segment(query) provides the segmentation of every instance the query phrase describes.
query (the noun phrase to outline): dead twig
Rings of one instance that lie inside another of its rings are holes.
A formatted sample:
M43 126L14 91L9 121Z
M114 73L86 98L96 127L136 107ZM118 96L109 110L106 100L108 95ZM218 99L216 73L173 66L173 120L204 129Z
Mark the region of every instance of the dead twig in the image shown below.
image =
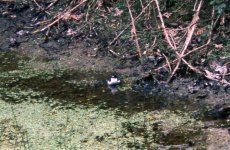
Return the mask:
M120 55L114 51L110 49L109 52L116 56L116 57L120 57Z
M129 24L113 39L114 40L110 42L109 45L110 46L114 44L120 37L132 24L131 23ZM146 10L154 1L155 0L151 0L142 10L141 13L133 20L135 21L141 17L142 15Z
M166 60L166 64L167 63L169 70L170 75L172 71L172 69L170 63L166 55L164 53L163 55Z
M214 9L213 7L212 15L212 19L211 28L209 32L209 37L207 43L201 46L186 53L185 52L187 48L188 44L191 40L191 30L189 31L184 45L181 53L177 53L179 52L175 49L173 49L176 54L177 54L178 58L171 62L170 62L166 60L166 64L161 67L156 69L157 70L158 70L167 66L169 66L169 64L177 62L177 64L178 66L178 62L181 60L192 70L197 73L202 75L208 79L219 82L220 83L224 85L222 86L229 86L230 84L227 80L224 79L225 76L230 74L229 72L228 74L226 70L224 73L220 74L213 73L207 70L201 70L194 67L185 60L184 57L207 46L208 46L211 40L212 34L213 29L215 25L213 18L214 18ZM230 64L230 62L228 62L223 65L224 66L227 68L227 65ZM201 2L200 0L200 3L196 12L197 13L199 9ZM174 70L178 69L176 68L176 66ZM194 17L196 16L195 14ZM191 28L191 25L190 26Z
M36 0L33 0L35 4L39 7L40 10L45 10L42 8L43 7L39 5Z
M178 52L177 48L173 39L170 40L170 36L169 36L164 24L164 22L160 9L159 5L158 0L155 0L156 5L158 12L161 23L161 26L167 42L172 49L177 55L178 59L177 59L178 61L176 67L175 67L167 81L168 82L170 82L172 78L178 69L180 64L181 64L181 60L186 64L193 70L197 72L201 72L199 71L193 67L188 63L187 62L183 57L184 54L187 49L188 46L191 40L193 34L196 27L196 25L199 19L199 14L203 0L201 0L190 24L188 28L188 31L187 36L182 49L180 53Z
M139 0L142 8L143 10L144 6L142 0Z
M136 45L136 48L138 49L136 49L139 56L139 61L140 59L141 64L143 64L143 60L141 51L139 43L136 29L135 24L135 20L134 20L130 5L128 0L126 0L126 2L129 12L131 20L132 27L131 32L131 34L135 41Z
M60 0L56 0L54 1L48 5L45 9L46 10L50 8L58 2Z
M35 34L39 32L41 32L49 28L57 23L63 18L67 16L67 15L72 13L74 11L80 6L86 2L88 0L81 0L80 3L71 9L66 11L66 12L61 15L58 15L56 20L51 23L45 27L40 30L34 31L33 34Z
M162 15L160 9L159 5L158 0L154 0L156 4L157 9L161 23L161 26L163 30L163 32L167 42L172 49L176 49L175 48L171 42L167 31L164 23Z
M213 6L212 14L212 18L211 27L209 33L208 41L203 45L192 50L188 52L182 56L180 57L183 58L189 55L190 54L202 49L210 44L212 35L212 33L214 26L214 20L213 19L215 14L214 13L214 8ZM164 65L154 70L157 71L167 66L167 64ZM170 62L170 64L172 63L176 63L174 62L178 61L179 58L176 58L176 59Z
M179 59L176 66L173 71L169 78L168 78L167 82L170 82L172 78L178 69L181 63L181 60L191 68L193 70L195 69L190 67L192 66L190 66L188 65L186 60L183 58L182 57L187 49L188 46L191 40L198 22L199 18L199 14L203 0L200 0L198 7L199 8L197 8L192 20L190 25L189 26L187 36L181 53L176 52L174 48L174 50L177 55L178 55ZM198 72L200 71L195 70Z

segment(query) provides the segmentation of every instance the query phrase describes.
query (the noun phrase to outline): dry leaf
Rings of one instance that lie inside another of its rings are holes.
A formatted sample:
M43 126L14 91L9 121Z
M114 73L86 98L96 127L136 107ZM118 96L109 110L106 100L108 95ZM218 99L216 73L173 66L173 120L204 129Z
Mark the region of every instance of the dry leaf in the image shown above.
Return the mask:
M120 16L123 12L124 11L117 8L115 8L115 12L114 16Z
M206 27L201 27L203 28L198 28L194 31L194 35L199 36L201 35L207 30Z
M70 12L66 12L66 14L65 12L62 18L65 20L69 20L70 16L71 16Z
M220 25L224 25L225 23L225 16L223 15L220 19Z
M83 16L83 14L79 15L70 15L70 18L76 20L80 20Z
M166 12L161 16L168 18L172 15L172 13Z
M102 12L98 15L101 17L105 19L107 19L107 17L104 12Z
M74 30L70 28L67 30L67 36L68 36L76 34L76 31L72 31Z
M102 7L103 1L104 0L98 0L97 3L97 7L100 7L98 8Z
M223 65L225 66L217 66L215 70L217 72L224 75L225 73L226 75L228 71L227 66L228 65Z
M230 85L230 84L227 80L223 79L222 78L221 82L223 85L225 87L229 85Z
M172 37L175 37L178 33L178 31L174 29L169 29L167 30L168 34Z
M206 76L208 78L214 80L219 80L220 78L221 77L217 74L215 74L207 70L205 70Z
M218 49L219 49L223 48L223 44L214 44L214 47Z

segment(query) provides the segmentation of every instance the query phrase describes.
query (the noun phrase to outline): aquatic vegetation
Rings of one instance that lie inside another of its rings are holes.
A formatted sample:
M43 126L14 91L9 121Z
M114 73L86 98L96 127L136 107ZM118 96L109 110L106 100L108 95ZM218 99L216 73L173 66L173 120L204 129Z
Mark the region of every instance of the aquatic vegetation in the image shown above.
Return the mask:
M53 109L45 103L38 103L34 104L26 102L21 103L16 105L12 105L2 101L0 101L0 111L1 109L0 124L1 134L0 136L2 148L7 145L9 132L13 132L18 141L18 145L12 144L14 148L29 146L30 149L42 149L40 148L53 149L59 148L68 149L124 149L131 148L146 149L147 147L155 148L160 145L159 141L166 133L169 133L179 127L182 133L190 133L192 128L197 131L201 126L200 123L194 120L187 115L174 114L173 112L161 110L158 113L146 112L137 113L129 116L123 113L121 115L117 115L119 110L104 110L100 109L96 106L89 107L79 106L73 110L59 109ZM12 124L16 124L20 129L17 133L14 129ZM22 136L27 136L27 142L23 144ZM156 128L158 123L159 129ZM7 126L8 130L4 130Z
M38 62L34 60L22 60L17 60L17 66L12 69L4 68L0 73L0 141L1 149L90 149L101 149L152 149L162 147L173 144L182 144L190 142L199 143L203 137L203 133L199 130L203 127L203 123L195 119L188 113L181 111L155 108L153 112L154 98L150 106L151 99L144 99L143 95L139 95L131 92L131 88L126 86L118 87L119 93L114 96L106 87L105 75L99 73L89 72L78 72L54 67L55 62ZM179 136L178 140L175 136Z

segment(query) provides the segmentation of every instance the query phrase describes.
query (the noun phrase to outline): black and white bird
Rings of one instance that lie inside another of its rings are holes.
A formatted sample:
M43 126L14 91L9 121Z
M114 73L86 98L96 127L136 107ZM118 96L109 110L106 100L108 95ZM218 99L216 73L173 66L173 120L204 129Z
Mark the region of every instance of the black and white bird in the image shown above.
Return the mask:
M120 84L122 82L115 76L113 76L109 79L111 80L107 80L107 84L110 86L112 86Z

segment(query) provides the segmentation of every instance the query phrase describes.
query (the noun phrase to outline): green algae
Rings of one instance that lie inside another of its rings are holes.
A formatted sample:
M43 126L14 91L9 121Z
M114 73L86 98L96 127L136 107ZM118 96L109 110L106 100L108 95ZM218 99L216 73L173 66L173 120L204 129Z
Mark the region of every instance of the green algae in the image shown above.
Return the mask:
M35 103L35 104L24 102L16 105L12 105L2 101L0 101L0 109L1 113L0 120L1 137L0 135L1 148L8 147L19 149L19 147L26 149L27 147L30 149L98 149L126 149L130 148L139 149L145 149L148 142L148 147L155 148L159 146L159 136L167 134L180 127L180 131L187 132L191 132L191 129L197 130L203 125L199 122L196 122L187 115L181 115L165 110L159 111L158 113L144 112L134 114L128 117L124 114L118 116L116 110L102 110L95 106L89 107L80 106L75 108L74 110L55 110L43 103ZM153 125L159 123L160 130L156 130ZM9 139L10 133L14 134L13 138ZM17 127L21 129L13 129ZM8 128L7 131L3 129ZM167 125L166 123L171 123Z
M200 141L204 141L204 137L201 129L203 126L202 122L193 118L192 114L181 111L175 111L176 107L172 109L168 109L161 106L160 109L155 105L160 105L163 99L147 98L140 93L132 92L130 87L122 86L118 88L119 92L114 96L104 84L107 74L99 73L92 71L79 71L69 70L61 67L57 67L55 61L45 62L20 58L12 64L10 63L12 55L7 60L2 53L0 59L4 59L5 68L0 68L0 141L1 149L83 149L92 150L113 149L155 149L169 145L184 144L192 142L199 147L203 146Z

